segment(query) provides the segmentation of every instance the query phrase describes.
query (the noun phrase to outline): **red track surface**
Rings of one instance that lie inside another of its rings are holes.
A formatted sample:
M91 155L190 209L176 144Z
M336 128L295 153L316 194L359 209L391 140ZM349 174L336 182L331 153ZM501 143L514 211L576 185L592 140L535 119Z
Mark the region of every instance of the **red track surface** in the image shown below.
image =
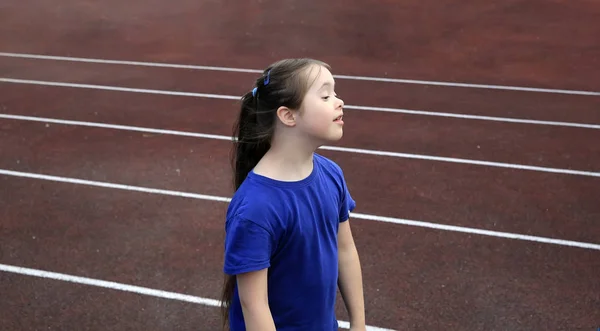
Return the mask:
M238 2L146 1L139 5L115 0L100 2L6 1L0 4L0 52L6 52L235 67L259 69L282 57L311 56L333 64L334 74L343 74L600 91L598 37L600 6L592 2L493 1L415 1L406 3L349 1L342 5L298 2L294 4ZM593 330L600 326L600 250L590 249L355 219L352 223L363 264L368 325L403 330ZM0 263L217 299L221 282L224 203L12 176L0 176ZM343 167L360 213L600 244L600 178L594 177L321 150ZM0 169L228 197L231 193L227 141L17 120L0 119ZM388 113L346 109L346 134L340 145L357 148L600 172L600 130ZM0 329L5 330L217 330L218 308L126 292L0 271ZM224 135L229 135L237 111L235 101L23 84L0 83L0 113ZM600 97L346 80L338 79L339 92L348 104L554 121L600 124ZM239 95L250 89L254 74L38 60L0 57L0 77L164 90ZM340 300L339 319L348 320Z

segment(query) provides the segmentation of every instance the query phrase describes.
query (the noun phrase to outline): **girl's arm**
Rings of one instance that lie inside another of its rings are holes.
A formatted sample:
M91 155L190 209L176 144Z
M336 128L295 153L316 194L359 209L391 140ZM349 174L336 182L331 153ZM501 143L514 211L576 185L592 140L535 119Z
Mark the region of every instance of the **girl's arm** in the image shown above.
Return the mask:
M347 221L340 223L338 235L338 248L339 274L338 285L343 299L349 314L350 320L351 330L366 330L364 302L362 278L362 273L358 253L352 235L349 223L349 219Z
M267 268L260 270L236 275L239 295L246 327L246 331L276 331L275 325L272 317L268 303L267 286Z

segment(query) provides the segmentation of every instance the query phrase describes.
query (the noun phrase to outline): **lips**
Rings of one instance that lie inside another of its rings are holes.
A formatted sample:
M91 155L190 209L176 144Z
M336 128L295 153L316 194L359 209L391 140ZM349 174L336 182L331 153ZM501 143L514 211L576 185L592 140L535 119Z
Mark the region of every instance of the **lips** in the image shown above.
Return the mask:
M343 117L343 115L341 115L337 117L334 119L334 122L339 121L341 121Z

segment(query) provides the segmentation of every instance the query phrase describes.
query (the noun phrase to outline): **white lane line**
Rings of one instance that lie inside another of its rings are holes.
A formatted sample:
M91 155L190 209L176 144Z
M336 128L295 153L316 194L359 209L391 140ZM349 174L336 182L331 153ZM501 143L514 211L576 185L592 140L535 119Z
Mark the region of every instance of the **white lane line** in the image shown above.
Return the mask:
M232 72L251 73L256 73L260 74L264 71L257 69L251 69L227 67L195 65L177 64L154 62L131 61L123 60L113 60L93 58L72 57L60 56L43 55L20 53L0 52L0 57L5 57L29 59L44 60L63 61L88 63L109 64L122 65L155 67L164 68L187 69L195 70L216 71Z
M337 79L357 80L381 82L412 84L470 88L488 89L531 92L560 94L600 96L600 92L594 91L542 88L501 85L463 83L422 80L389 78L365 76L347 75L337 74L333 76ZM152 62L113 60L103 59L74 57L43 55L19 53L0 52L0 56L5 57L61 61L124 65L139 66L158 67L184 69L233 72L252 73L262 73L262 70L255 69L214 66L189 65Z
M594 177L600 177L600 172L596 172L584 171L565 169L534 166L486 161L434 156L404 153L382 151L354 148L331 146L324 146L320 149L343 152L362 154L393 157L445 162L454 163L475 165L513 169L543 172L553 173L574 175Z
M70 275L66 274L46 271L4 264L0 264L0 271L8 272L18 274L62 281L105 288L151 296L199 304L214 307L220 307L222 303L218 300L187 295L159 290L143 287L124 284L115 282Z
M230 202L230 198L208 195L175 191L134 186L113 183L87 180L72 178L39 174L0 169L0 175L10 176L34 179L68 183L72 184L85 185L106 188L123 190L140 192L154 194L174 196L219 202Z
M427 222L366 214L356 213L352 212L350 218L368 220L403 225L430 228L438 230L475 234L493 237L535 242L588 249L596 250L600 250L600 244L589 243L543 237L487 230ZM104 182L65 177L0 169L0 175L43 180L66 183L132 191L154 194L165 195L221 202L230 202L231 198L217 196L151 188Z
M60 281L92 286L133 293L149 296L192 303L213 307L221 307L221 301L213 299L154 289L150 288L103 280L60 273L4 264L0 264L0 271L17 274ZM367 326L367 330L376 331L392 331L394 330L370 326ZM343 321L338 321L341 328L349 329L349 322Z
M399 113L417 115L454 118L465 119L488 121L526 124L569 127L592 129L600 129L600 124L592 124L571 122L553 121L537 120L502 117L475 115L455 113L439 112L434 112L415 110L381 107L380 107L346 105L343 108L370 111L384 112Z
M143 127L120 125L93 122L77 121L57 119L51 118L37 117L17 115L5 114L0 113L0 118L15 120L48 123L77 126L94 127L108 129L112 129L128 131L132 131L150 133L192 137L219 140L225 140L234 141L233 137L221 135L199 133L171 130L159 129Z
M81 88L104 90L126 92L169 95L178 96L185 96L211 98L233 100L240 100L240 97L234 96L215 94L200 93L175 91L134 88L101 85L85 84L71 83L47 81L29 80L6 78L0 78L0 82L20 84L40 85L47 86Z
M365 214L351 213L353 218L398 224L412 226L429 228L439 230L475 234L502 238L536 242L550 244L583 248L595 250L600 250L600 244L587 243L551 238L504 232L493 231L466 227L457 226L428 222L411 220Z
M345 108L350 109L382 112L399 113L417 115L443 117L477 120L502 122L541 125L572 127L592 129L600 129L600 124L594 124L570 122L552 121L534 120L514 118L474 115L455 113L422 111L396 108L349 105L345 105ZM233 100L240 100L241 96L176 91L121 87L115 86L88 84L70 83L62 82L5 78L0 78L0 82L18 84L23 84L47 86L77 88L139 93L194 97Z
M431 161L474 165L522 170L562 174L595 177L600 177L600 172L595 172L565 169L534 166L476 160L445 157L385 151L333 146L322 146L320 149L340 152L400 158L417 159ZM159 129L131 126L107 124L103 123L76 121L39 117L5 114L0 114L0 119L5 119L59 124L66 125L93 127L122 130L174 135L221 140L228 140L233 141L233 138L229 136Z

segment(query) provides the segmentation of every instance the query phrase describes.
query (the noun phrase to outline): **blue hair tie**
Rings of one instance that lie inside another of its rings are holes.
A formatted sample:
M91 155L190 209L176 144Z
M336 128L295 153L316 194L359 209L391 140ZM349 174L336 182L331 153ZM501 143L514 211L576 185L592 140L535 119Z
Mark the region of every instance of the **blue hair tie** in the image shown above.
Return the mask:
M270 80L270 74L271 70L269 70L267 74L267 75L264 80L264 84L265 86L269 84Z
M252 94L254 98L256 96L257 88L256 86L254 89L253 87Z

